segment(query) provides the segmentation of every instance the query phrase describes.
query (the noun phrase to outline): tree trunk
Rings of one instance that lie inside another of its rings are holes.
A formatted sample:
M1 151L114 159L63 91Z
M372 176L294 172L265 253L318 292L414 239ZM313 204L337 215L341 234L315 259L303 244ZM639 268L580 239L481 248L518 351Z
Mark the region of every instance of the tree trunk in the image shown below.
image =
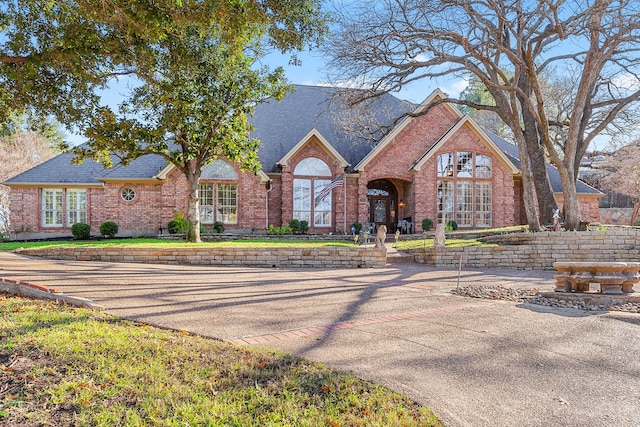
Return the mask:
M523 189L523 200L529 228L530 231L535 232L540 231L540 224L537 213L533 185L533 178L528 154L523 142L523 138L521 137L518 142L518 148L521 164L521 170Z
M548 176L544 148L540 141L537 124L535 118L528 109L527 102L519 94L518 98L524 127L523 131L525 144L528 156L531 163L531 169L537 201L539 220L542 224L552 224L553 220L553 213L557 208L557 203ZM527 80L527 76L523 72L518 81L518 85L524 93L530 96L532 91L530 83Z
M565 224L565 230L579 230L581 219L580 212L580 208L577 196L576 183L573 172L566 169L562 170L559 170L562 182L564 202L563 205Z
M189 225L187 240L190 242L199 243L201 242L200 233L199 206L199 176L195 176L194 174L190 174L187 177L189 188L188 199L187 218Z
M527 134L528 132L525 128L525 133L527 152L530 160L537 201L539 217L542 224L551 224L553 221L553 211L558 208L556 200L548 177L547 168L543 147L539 143L537 132L532 132L531 140Z
M630 225L632 225L633 226L636 222L640 213L640 200L634 202L634 207L633 212L631 217L631 221Z

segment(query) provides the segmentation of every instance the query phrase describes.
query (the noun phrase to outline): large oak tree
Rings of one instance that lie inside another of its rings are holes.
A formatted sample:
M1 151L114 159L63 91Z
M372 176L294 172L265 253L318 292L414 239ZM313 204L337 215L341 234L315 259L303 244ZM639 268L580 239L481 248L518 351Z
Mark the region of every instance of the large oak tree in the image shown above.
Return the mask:
M519 148L523 181L525 208L530 229L539 230L539 214L545 221L551 213L552 195L546 174L545 157L549 158L559 172L562 180L566 228L578 228L581 219L575 184L579 162L591 142L599 135L620 124L615 122L636 107L640 94L640 3L634 0L433 0L382 0L360 2L337 14L337 32L325 50L330 57L334 80L356 82L380 92L395 91L421 80L449 78L475 78L481 81L492 98L490 103L452 97L443 101L494 112L508 125ZM543 86L550 76L572 76L565 111L545 108L548 101Z
M247 119L256 103L267 97L282 97L286 89L286 81L281 69L272 70L259 66L258 60L271 50L293 52L318 43L325 30L325 17L317 0L270 0L81 0L44 3L31 0L10 0L0 10L0 106L30 110L45 115L53 115L66 124L80 129L89 139L88 143L75 151L79 160L91 157L109 165L114 152L123 164L148 153L161 155L183 172L189 184L189 241L199 241L199 226L197 185L202 167L220 155L242 162L243 167L257 170L256 141L248 140L249 126ZM122 75L131 76L134 88L117 113L102 105L96 91Z

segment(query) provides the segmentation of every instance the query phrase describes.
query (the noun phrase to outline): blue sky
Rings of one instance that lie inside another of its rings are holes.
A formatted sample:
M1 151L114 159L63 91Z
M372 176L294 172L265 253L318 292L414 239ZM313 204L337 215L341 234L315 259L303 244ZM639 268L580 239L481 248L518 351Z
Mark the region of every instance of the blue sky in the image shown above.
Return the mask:
M290 56L275 53L270 55L262 62L271 67L282 66L290 83L304 85L327 85L326 70L326 65L319 51L306 51L297 55L302 62L299 66L288 65ZM398 93L393 94L399 98L415 103L420 103L430 95L433 90L439 88L451 96L456 96L466 87L466 81L459 79L443 79L442 81L431 83L425 80L417 82L407 87ZM127 78L123 78L100 93L105 103L115 109L123 99L123 95L127 92ZM67 131L67 140L74 145L78 145L86 141L82 136Z

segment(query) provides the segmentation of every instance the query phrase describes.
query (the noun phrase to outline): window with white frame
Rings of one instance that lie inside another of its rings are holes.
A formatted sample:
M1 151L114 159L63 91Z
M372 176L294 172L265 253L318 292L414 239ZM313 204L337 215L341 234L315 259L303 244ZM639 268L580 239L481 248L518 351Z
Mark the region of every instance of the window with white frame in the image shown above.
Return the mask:
M293 191L293 218L302 221L306 221L316 227L328 227L332 225L332 193L321 194L323 189L330 183L331 171L327 164L321 159L311 157L302 160L296 166L294 170Z
M66 189L66 222L69 227L76 223L81 222L86 223L87 221L86 189Z
M237 181L237 174L233 166L224 160L216 159L211 164L204 166L201 176L201 181L199 189L200 221L204 224L212 224L217 221L227 224L236 224L238 219L238 188L237 183L231 181Z
M226 223L237 223L237 186L234 184L217 184L217 206L216 215L219 221Z
M48 227L63 227L63 189L48 189L46 188L42 190L42 225Z
M460 227L490 227L492 223L492 157L471 152L453 152L438 155L437 159L436 174L438 178L437 185L437 199L438 221L446 223L454 219Z

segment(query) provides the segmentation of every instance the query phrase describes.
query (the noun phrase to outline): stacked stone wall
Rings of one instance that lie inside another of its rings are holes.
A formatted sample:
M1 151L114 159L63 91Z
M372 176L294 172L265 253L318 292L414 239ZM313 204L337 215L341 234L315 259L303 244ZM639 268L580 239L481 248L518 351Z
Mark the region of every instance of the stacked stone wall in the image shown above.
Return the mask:
M333 247L301 248L293 247L271 248L218 248L196 247L154 248L130 247L123 248L115 247L90 247L48 248L36 248L22 249L15 252L27 255L56 259L79 261L127 262L134 263L211 265L220 266L251 266L255 267L302 268L375 268L384 267L386 263L386 249L367 247Z
M522 233L485 238L485 242L498 244L496 246L428 248L412 250L416 262L440 268L458 268L462 259L462 267L482 269L491 268L529 270L553 270L553 263L560 261L587 262L591 261L610 262L631 261L635 262L640 261L640 229L628 227L612 229L605 231Z

